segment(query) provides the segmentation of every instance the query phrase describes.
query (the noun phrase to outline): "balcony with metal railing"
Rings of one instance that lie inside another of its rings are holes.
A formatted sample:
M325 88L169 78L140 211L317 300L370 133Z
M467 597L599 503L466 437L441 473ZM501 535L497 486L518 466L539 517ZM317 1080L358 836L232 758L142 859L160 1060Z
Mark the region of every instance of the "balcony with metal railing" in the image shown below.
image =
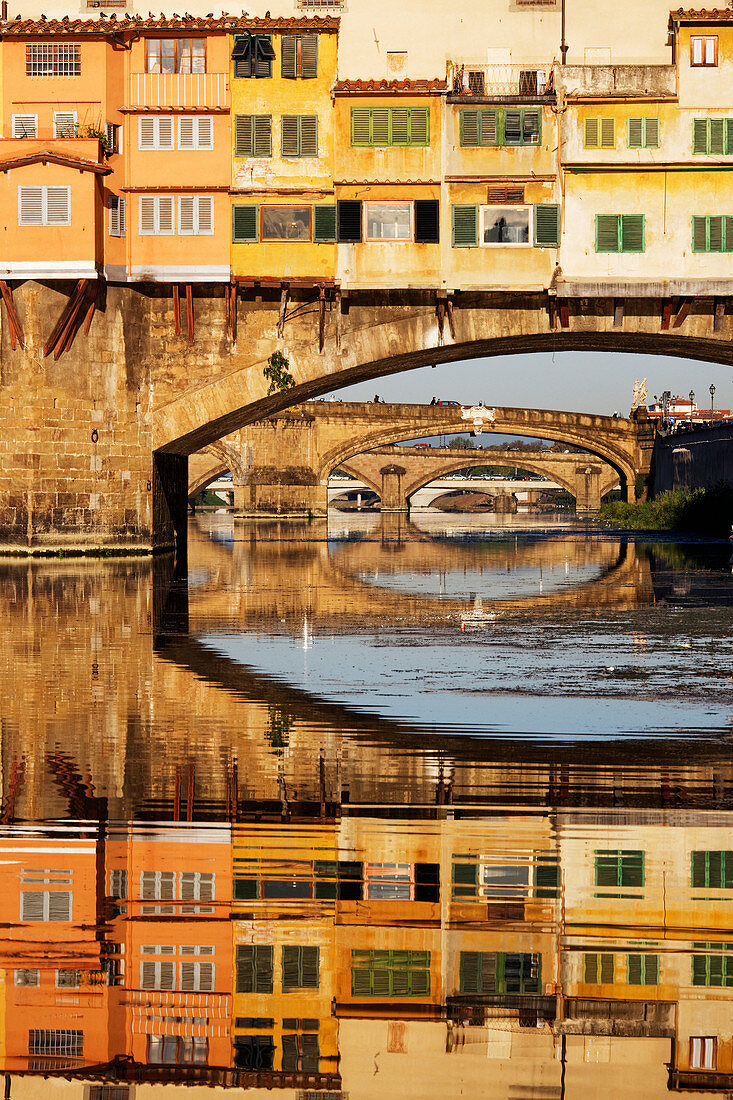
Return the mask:
M531 101L551 99L553 95L553 65L549 62L540 69L523 65L501 64L480 65L451 62L448 71L449 96L462 99L489 100L493 99Z
M203 109L214 111L227 111L230 105L228 72L208 72L204 73L130 73L130 92L126 110L153 110L162 108Z

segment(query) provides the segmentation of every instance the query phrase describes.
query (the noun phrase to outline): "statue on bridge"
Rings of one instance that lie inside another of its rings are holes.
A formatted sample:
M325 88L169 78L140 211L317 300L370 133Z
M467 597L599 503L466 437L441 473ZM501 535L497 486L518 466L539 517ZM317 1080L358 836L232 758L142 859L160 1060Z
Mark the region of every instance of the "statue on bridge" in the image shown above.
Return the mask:
M646 376L640 383L638 379L634 381L632 401L632 412L638 408L646 408L647 398L648 394L646 382L647 382Z

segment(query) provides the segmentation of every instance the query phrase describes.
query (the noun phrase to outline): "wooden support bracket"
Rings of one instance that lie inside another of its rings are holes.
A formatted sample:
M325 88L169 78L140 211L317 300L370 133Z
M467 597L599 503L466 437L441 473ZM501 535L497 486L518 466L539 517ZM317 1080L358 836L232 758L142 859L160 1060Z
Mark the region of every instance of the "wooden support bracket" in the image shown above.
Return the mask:
M58 320L43 348L43 356L46 357L54 351L70 316L76 305L81 299L86 290L89 281L84 279L78 281L76 286L60 315Z
M664 299L663 302L661 328L663 330L669 330L673 311L673 304L671 299Z
M721 298L714 298L714 308L713 331L718 333L722 330L726 307L725 299Z
M319 290L319 353L323 352L325 340L325 287L320 285Z
M341 313L345 316L349 315L350 303L349 296L349 292L341 289L339 293L340 297L341 309Z
M23 350L25 347L25 339L21 323L12 296L12 287L5 281L0 281L0 292L6 307L10 329L12 350L15 350L18 343Z
M694 300L693 298L687 297L682 299L682 301L674 320L673 325L674 329L680 327L684 322L689 312Z
M185 284L186 306L187 318L188 338L189 344L194 344L194 314L193 309L192 284Z
M446 311L446 304L445 299L439 298L436 305L436 312L438 323L438 331L439 343L443 344L444 326Z
M277 336L281 339L283 335L286 313L289 294L289 284L283 283L281 286L281 296L279 314L277 326Z
M99 281L98 279L94 286L92 295L90 299L85 318L84 325L84 337L88 336L96 307L99 290Z
M454 307L453 297L448 297L446 301L446 308L447 316L451 338L455 340L455 330Z
M237 336L237 282L233 282L225 289L226 305L227 337L230 342L235 344Z
M567 298L559 299L558 300L560 323L562 329L569 329L569 308Z
M340 288L336 288L335 292L336 314L336 324L335 322L336 331L335 336L336 350L340 351L341 347L342 325L342 301Z
M614 301L614 313L613 326L616 328L623 328L624 312L624 298L616 298Z
M180 303L180 289L178 284L174 283L172 288L173 300L174 326L174 332L175 336L180 336L181 332Z

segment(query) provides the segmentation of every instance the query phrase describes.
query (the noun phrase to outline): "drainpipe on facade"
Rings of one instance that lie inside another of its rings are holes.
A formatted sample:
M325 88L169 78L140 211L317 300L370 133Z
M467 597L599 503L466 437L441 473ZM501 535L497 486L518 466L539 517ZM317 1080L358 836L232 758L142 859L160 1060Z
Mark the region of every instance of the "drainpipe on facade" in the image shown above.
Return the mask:
M560 47L561 55L561 64L566 66L566 58L568 49L568 45L566 41L566 0L562 0L561 7L561 43Z

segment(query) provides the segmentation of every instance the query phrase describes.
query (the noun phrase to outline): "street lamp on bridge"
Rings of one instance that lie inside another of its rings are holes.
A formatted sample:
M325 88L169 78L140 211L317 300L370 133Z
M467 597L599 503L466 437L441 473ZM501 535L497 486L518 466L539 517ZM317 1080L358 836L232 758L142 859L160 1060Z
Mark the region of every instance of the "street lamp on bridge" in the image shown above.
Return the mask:
M690 407L690 420L692 423L693 417L693 412L695 396L694 390L691 389L689 393Z
M716 389L715 385L711 383L709 390L710 395L711 399L711 421L714 421L714 399L715 389Z

